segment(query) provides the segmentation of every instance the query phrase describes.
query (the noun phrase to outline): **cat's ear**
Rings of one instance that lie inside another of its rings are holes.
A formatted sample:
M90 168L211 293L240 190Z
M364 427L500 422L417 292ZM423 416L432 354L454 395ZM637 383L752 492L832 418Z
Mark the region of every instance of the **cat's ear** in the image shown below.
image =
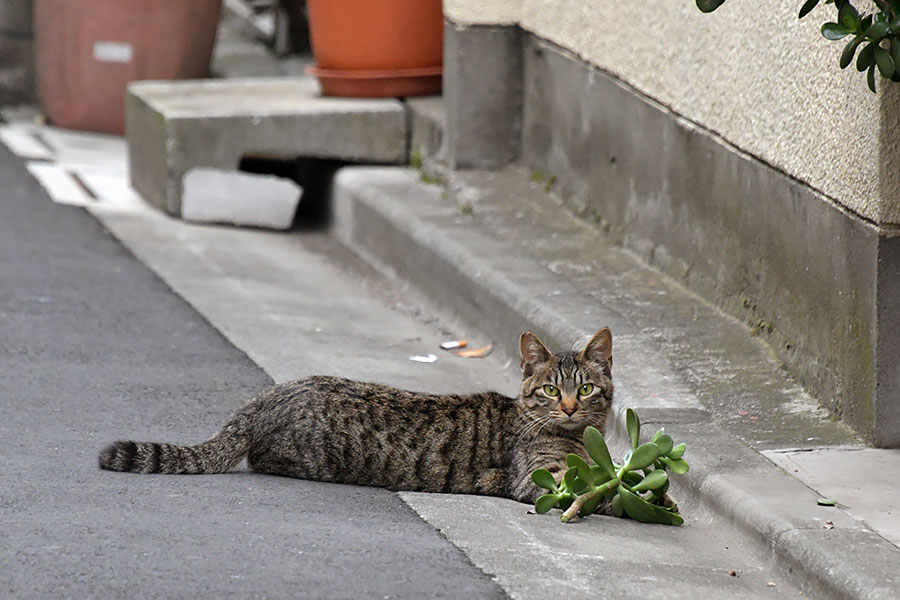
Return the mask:
M611 369L612 363L612 337L610 329L605 326L595 334L585 347L581 355L583 360L599 363L603 361L607 362Z
M547 362L551 358L552 354L535 334L530 331L525 331L520 338L521 368L524 376L529 376L533 373L535 365Z

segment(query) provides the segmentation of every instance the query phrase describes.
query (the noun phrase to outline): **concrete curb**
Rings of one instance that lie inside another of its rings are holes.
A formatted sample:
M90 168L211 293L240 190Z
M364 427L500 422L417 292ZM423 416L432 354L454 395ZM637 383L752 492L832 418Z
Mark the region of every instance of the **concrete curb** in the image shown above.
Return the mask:
M817 494L714 423L681 374L672 369L651 338L612 309L583 294L563 278L494 237L449 199L440 187L421 183L418 173L410 169L353 167L339 172L333 190L335 236L368 261L395 277L408 281L428 299L492 336L501 351L514 357L519 332L531 328L552 347L566 347L574 340L583 343L600 325L609 325L616 333L616 415L608 434L614 442L622 439L624 406L636 408L650 429L661 426L689 447L692 471L675 483L675 495L706 505L724 519L739 526L775 555L780 568L806 593L818 598L891 599L900 596L900 578L886 570L884 565L899 564L900 550L839 509L816 507Z

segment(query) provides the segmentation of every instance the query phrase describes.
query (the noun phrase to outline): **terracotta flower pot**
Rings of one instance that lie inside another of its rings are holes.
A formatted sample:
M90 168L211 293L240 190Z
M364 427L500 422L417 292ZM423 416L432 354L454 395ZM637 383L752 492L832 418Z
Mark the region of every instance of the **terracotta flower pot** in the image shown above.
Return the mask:
M44 112L51 122L62 127L120 134L124 132L124 112L126 84L131 81L149 79L185 79L207 77L220 11L220 0L36 0L34 12L35 26L35 57L39 92Z
M443 17L441 0L308 0L311 45L317 65L310 71L317 76L326 95L369 97L399 97L440 93L441 87L443 36Z

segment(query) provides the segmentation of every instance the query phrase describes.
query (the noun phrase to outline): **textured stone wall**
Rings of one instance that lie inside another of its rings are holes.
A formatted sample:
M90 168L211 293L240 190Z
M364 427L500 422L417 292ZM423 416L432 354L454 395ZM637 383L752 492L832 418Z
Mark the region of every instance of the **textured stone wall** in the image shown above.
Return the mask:
M833 8L823 5L802 21L796 19L801 1L767 2L763 10L758 2L731 0L713 14L701 14L692 0L635 0L626 6L617 0L444 0L445 15L453 22L464 24L519 24L522 28L559 45L609 73L725 141L800 180L869 221L888 227L900 224L900 95L897 84L886 84L876 96L869 92L861 75L854 69L840 70L836 63L843 44L825 41L817 30Z

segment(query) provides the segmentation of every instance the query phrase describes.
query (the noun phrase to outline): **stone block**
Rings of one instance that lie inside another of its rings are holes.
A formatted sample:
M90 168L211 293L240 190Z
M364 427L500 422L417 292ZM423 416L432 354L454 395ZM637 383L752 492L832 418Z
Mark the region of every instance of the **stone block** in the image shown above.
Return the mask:
M129 165L132 185L151 204L176 216L181 214L183 177L193 167L209 167L226 170L237 169L243 157L286 159L307 157L387 164L405 163L407 159L407 120L403 103L394 99L354 99L321 97L314 80L303 78L250 78L177 82L140 82L129 85L126 103L126 132L129 144Z
M302 190L293 180L281 177L202 167L189 169L183 179L182 218L188 221L232 224L242 226L251 226L283 230L290 228L301 196Z
M446 109L446 163L453 168L495 168L508 164L518 156L522 117L522 31L516 27L467 26L446 22L444 32L444 97Z

